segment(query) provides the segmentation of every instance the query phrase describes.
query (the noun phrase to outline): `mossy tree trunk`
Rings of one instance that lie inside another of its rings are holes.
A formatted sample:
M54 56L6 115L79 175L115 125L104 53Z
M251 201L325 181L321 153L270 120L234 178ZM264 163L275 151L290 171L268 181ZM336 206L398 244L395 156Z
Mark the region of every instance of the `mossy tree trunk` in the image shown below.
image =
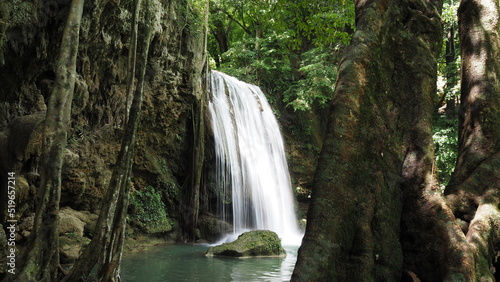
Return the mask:
M431 126L433 99L436 89L437 64L442 30L439 17L442 1L425 1L375 0L371 1L356 1L356 31L339 67L339 75L330 111L328 131L316 172L306 231L292 278L293 281L400 281L403 273L403 247L400 241L404 194L416 191L420 194L432 190L433 181L432 172L433 156Z
M56 65L56 76L54 86L49 99L44 127L42 151L40 170L41 182L37 196L35 217L33 229L30 235L28 246L26 247L27 253L20 262L23 263L21 272L17 278L20 281L57 281L59 266L59 234L58 230L59 218L59 207L61 192L61 177L62 165L67 139L67 130L70 122L72 101L76 76L76 60L78 51L80 26L83 10L84 0L73 0L70 6L68 18L63 34L59 51L59 55Z
M452 210L465 235L467 244L462 247L473 254L469 259L468 264L475 273L471 278L477 281L489 281L494 280L492 270L493 263L498 259L500 248L500 78L500 64L498 57L500 50L500 5L498 1L480 0L462 0L458 12L462 62L462 75L459 124L459 152L456 167L449 184L445 190L445 194ZM498 263L496 272L500 271Z
M405 196L402 242L405 246L405 266L420 277L424 281L494 281L493 266L500 249L500 214L499 210L500 188L500 156L498 152L500 144L500 82L497 77L500 73L500 65L494 57L500 51L499 28L499 5L497 1L467 0L461 2L459 10L459 31L461 43L462 61L461 103L459 131L459 154L456 166L450 182L445 191L446 199L437 193L419 193L419 189L409 189Z
M147 0L144 41L142 46L138 82L125 129L121 147L113 172L108 189L104 198L92 240L63 281L78 281L85 278L97 263L97 278L101 281L120 281L120 267L125 236L126 217L129 200L130 184L130 176L132 168L134 152L135 138L139 123L140 112L143 99L143 91L149 48L152 32L151 0ZM140 6L140 0L133 6L137 10ZM132 27L132 33L137 33L136 29ZM132 38L137 38L137 34L132 34ZM133 80L133 76L128 77Z
M138 83L129 113L129 117L122 142L121 150L117 161L121 163L114 170L109 189L118 190L119 194L115 212L111 224L111 231L109 235L109 240L105 250L103 248L99 261L98 276L101 281L121 281L120 276L120 269L123 247L125 239L126 219L129 201L130 189L130 176L132 169L134 153L135 138L139 124L140 118L140 114L144 91L143 92L150 42L151 44L153 21L151 0L146 0L147 4L145 13L146 23L140 63ZM137 38L136 30L134 29L132 38ZM138 9L141 1L134 8Z
M500 51L499 28L499 5L497 1L475 0L463 0L458 11L462 52L462 82L459 153L456 169L443 197L437 189L433 169L433 150L431 134L432 98L436 91L436 60L440 46L439 3L430 4L425 1L361 1L356 3L357 30L340 66L339 78L331 109L329 130L317 170L305 237L299 252L297 265L292 278L297 281L315 280L346 281L398 281L405 275L417 276L423 281L493 281L500 243L500 181L500 98L499 63L493 57Z

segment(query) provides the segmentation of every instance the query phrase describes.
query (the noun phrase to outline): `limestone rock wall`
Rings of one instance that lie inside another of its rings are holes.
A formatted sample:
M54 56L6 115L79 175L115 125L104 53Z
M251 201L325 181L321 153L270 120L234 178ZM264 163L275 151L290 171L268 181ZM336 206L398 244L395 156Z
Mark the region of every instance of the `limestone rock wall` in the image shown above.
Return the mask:
M162 193L170 217L174 219L179 217L177 210L181 187L189 180L190 151L193 117L197 114L195 105L204 93L205 83L205 62L204 1L192 0L153 0L155 23L146 76L145 95L140 129L138 135L133 174L134 189L141 189L150 185ZM105 192L117 154L123 130L125 103L126 71L133 0L97 0L85 2L78 57L76 90L74 95L71 128L68 134L68 141L63 178L61 206L70 206L74 209L97 212L100 200ZM0 2L0 176L12 171L26 182L20 204L27 203L21 213L32 213L32 200L38 184L38 169L42 123L54 76L53 68L57 57L59 42L68 12L69 0L14 0ZM139 24L139 42L141 42L143 22ZM3 194L7 181L1 181L0 189ZM6 216L0 213L0 222ZM5 211L3 201L0 210Z

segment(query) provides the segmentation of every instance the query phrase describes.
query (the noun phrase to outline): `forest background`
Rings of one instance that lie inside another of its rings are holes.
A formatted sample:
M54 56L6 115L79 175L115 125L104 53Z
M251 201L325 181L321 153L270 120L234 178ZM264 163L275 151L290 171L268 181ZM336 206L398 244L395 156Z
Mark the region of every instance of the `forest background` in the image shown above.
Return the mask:
M327 119L325 115L335 89L339 61L355 30L355 16L354 1L277 1L271 4L267 1L211 1L210 6L208 50L210 55L211 68L227 73L247 82L259 85L267 94L286 133L293 137L288 140L300 139L304 150L308 150L317 155L321 149ZM440 181L440 189L444 190L454 169L458 150L458 107L460 92L460 49L457 35L458 23L457 13L459 1L445 1L441 17L443 25L442 49L438 62L438 90L434 95L435 106L433 128L433 136L436 158L436 173Z
M495 209L476 214L476 210L498 202L498 185L485 190L481 174L472 185L460 186L473 164L487 173L496 167L495 151L498 145L495 135L496 80L488 76L478 81L492 84L483 89L491 103L468 108L470 86L459 79L462 54L471 54L459 49L457 11L462 11L462 44L467 41L467 28L475 28L478 20L487 40L473 52L494 56L496 28L487 25L498 18L498 3L486 14L487 1L465 1L459 2L393 1L196 1L99 1L63 0L0 3L0 73L2 94L0 102L0 173L15 172L19 188L19 215L29 227L17 235L29 246L21 278L55 280L65 272L59 269L59 239L75 236L76 241L94 239L66 279L79 278L98 262L101 279L117 278L124 238L143 234L168 234L170 239L190 241L215 238L226 225L214 219L214 198L224 198L213 186L213 155L209 129L205 130L205 79L209 69L219 70L261 87L266 93L283 128L300 215L304 218L311 195L314 201L309 210L309 222L294 279L342 278L354 266L364 266L358 278L400 276L402 268L418 272L422 278L462 275L466 277L493 277L492 266L498 263ZM323 245L334 249L336 240L361 241L360 248L349 247L333 257L322 256L317 263L305 254ZM77 217L94 228L59 234L61 214L75 211L58 208L66 206L80 211ZM365 55L360 73L347 73L343 66L365 48L363 41L380 47ZM392 247L381 234L393 232L406 258L379 256L378 247L390 254ZM350 215L348 202L363 194L351 188L369 189L363 205L386 208L375 214L376 209L360 208ZM320 238L336 220L352 229L324 241ZM372 82L346 96L345 82L356 84L359 76ZM469 113L476 129L485 123L488 134L464 131ZM467 140L479 140L479 158L464 145ZM334 137L339 129L358 133L351 140ZM356 112L354 98L367 94L362 111ZM449 207L440 200L447 187L452 187ZM324 228L317 228L317 213L328 215ZM342 160L350 166L342 175L341 162L333 162L339 156L355 157ZM380 16L370 19L383 29L373 30L366 23L372 12ZM464 237L471 225L470 234L482 237L475 243ZM469 243L490 246L469 253ZM2 198L2 223L7 219L6 198ZM427 225L436 227L437 238L425 230ZM433 258L442 262L439 269L432 268ZM90 221L81 211L100 217ZM472 230L486 221L484 232ZM360 239L356 227L369 236ZM381 151L358 150L361 145ZM479 190L453 197L470 188ZM413 58L412 47L417 51L421 58ZM381 17L390 15L390 21L380 22ZM7 191L6 182L1 182L0 190ZM324 267L320 272L306 264ZM444 246L428 252L428 246ZM400 125L389 117L401 118ZM391 220L387 225L379 217ZM491 172L488 179L498 179ZM353 221L356 212L362 216ZM453 175L458 176L450 186ZM330 200L341 205L332 206Z

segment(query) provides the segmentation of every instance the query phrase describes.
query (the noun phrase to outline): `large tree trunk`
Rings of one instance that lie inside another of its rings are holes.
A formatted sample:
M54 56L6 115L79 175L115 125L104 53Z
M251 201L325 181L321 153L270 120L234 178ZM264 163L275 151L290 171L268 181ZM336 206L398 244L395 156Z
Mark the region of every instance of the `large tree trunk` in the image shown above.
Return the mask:
M147 1L144 39L140 61L140 71L133 101L131 107L120 150L107 192L103 201L99 216L94 232L92 240L63 281L83 281L97 263L97 278L101 281L120 281L120 267L125 234L126 218L129 199L130 181L134 152L135 138L139 122L140 113L143 97L144 80L146 71L147 61L152 32L151 1ZM136 4L133 8L138 9L140 5ZM131 28L132 33L136 32L135 28ZM137 38L133 33L132 38ZM135 78L129 75L129 79Z
M59 218L59 206L61 191L61 175L63 158L67 140L67 132L71 115L71 110L76 74L76 60L78 51L80 26L83 10L83 0L73 0L70 6L70 11L62 39L55 72L56 76L53 90L50 97L44 126L42 161L40 174L41 178L40 189L37 196L35 221L26 250L29 250L26 256L22 271L17 279L21 281L56 281L59 267L59 234L58 230Z
M446 201L440 193L436 193L429 184L418 187L419 179L425 175L425 171L416 171L412 174L412 168L422 167L421 157L417 153L415 158L408 154L403 167L403 181L402 185L404 202L403 209L401 242L403 246L405 269L415 273L422 281L489 281L493 280L492 267L494 259L498 254L499 223L498 198L499 189L498 160L499 117L498 106L498 95L499 85L495 78L499 70L497 65L487 66L486 61L491 55L498 51L497 23L498 19L498 3L489 7L462 2L460 10L461 16L460 30L462 43L470 46L463 46L462 87L462 111L459 146L460 150L456 170L446 191ZM486 119L489 128L497 128L488 132L483 123ZM480 97L489 98L485 104ZM472 44L477 49L471 50ZM427 161L427 167L432 165ZM494 28L490 24L495 23Z
M339 76L329 119L328 131L316 172L306 231L292 278L295 281L400 281L403 271L403 248L400 242L400 225L403 209L403 195L409 190L430 191L433 183L432 170L433 157L431 131L431 121L433 106L432 98L436 90L436 63L440 47L441 29L439 15L442 3L438 1L425 1L375 0L371 1L356 1L356 31L339 67Z
M500 51L500 10L498 1L482 0L462 0L458 12L462 62L462 75L459 126L459 153L456 167L449 184L446 188L445 194L454 214L461 226L468 244L463 246L473 253L473 260L468 262L475 273L475 279L493 279L492 266L500 251L500 85L500 63L497 58Z
M499 210L500 198L500 156L499 152L500 140L500 82L497 77L500 73L500 65L494 56L499 52L500 43L498 35L499 5L497 1L467 0L461 2L459 10L459 29L462 53L462 63L461 104L459 134L459 154L456 167L451 180L445 191L446 201L437 194L427 193L418 193L419 189L409 189L410 193L405 193L405 216L403 220L403 241L405 245L405 265L425 281L445 280L450 281L494 281L494 263L500 249L500 214Z

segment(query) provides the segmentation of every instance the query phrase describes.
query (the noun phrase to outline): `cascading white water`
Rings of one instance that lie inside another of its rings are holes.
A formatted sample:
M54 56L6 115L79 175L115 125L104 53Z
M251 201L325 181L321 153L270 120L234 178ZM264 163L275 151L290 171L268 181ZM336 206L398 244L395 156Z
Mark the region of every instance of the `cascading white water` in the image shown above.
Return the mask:
M212 95L208 105L215 139L216 156L217 184L221 190L221 195L231 195L233 228L236 235L250 229L266 229L276 232L284 245L300 245L302 235L298 227L297 220L294 209L294 202L282 138L277 121L264 95L259 87L240 81L235 78L213 70L211 82Z

